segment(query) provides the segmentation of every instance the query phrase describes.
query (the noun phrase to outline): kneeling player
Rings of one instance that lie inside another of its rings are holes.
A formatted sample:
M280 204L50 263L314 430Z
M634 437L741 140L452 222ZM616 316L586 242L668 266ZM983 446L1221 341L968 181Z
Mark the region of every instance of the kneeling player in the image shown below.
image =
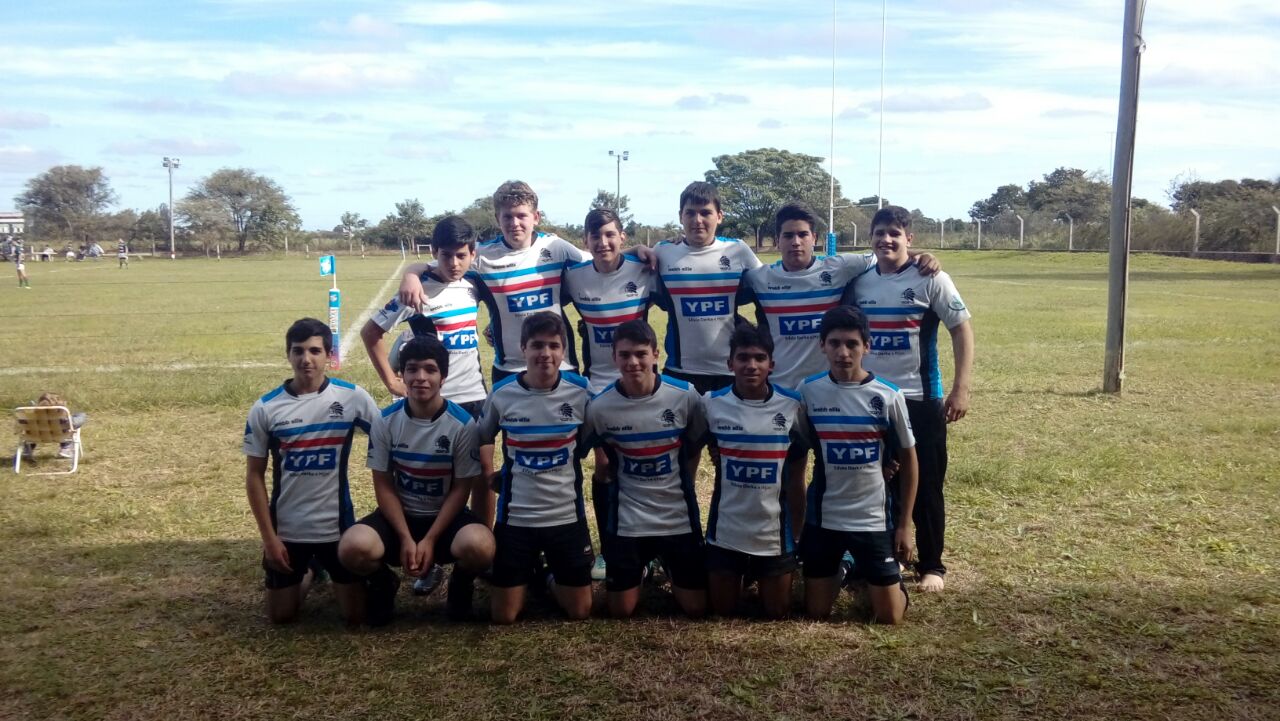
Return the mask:
M311 317L296 321L286 332L286 351L294 376L253 404L245 427L246 487L249 503L263 541L267 615L274 624L294 621L312 577L309 567L322 566L334 581L334 591L348 623L360 622L363 592L338 559L339 537L354 520L347 476L347 461L356 427L368 432L380 413L367 391L344 381L328 378L325 373L332 348L332 334L327 324ZM268 501L265 479L268 455L273 465L273 488Z
M842 555L848 550L855 560L855 574L867 583L874 621L896 625L903 620L908 601L898 562L907 560L913 547L911 521L917 483L917 459L904 396L900 390L863 369L861 360L869 351L870 333L865 315L848 305L826 311L820 322L820 346L829 363L829 371L807 379L802 388L810 446L814 449L815 465L813 481L809 487L806 520L801 549L804 570L806 611L814 619L829 617L841 582L837 574ZM897 451L901 486L897 499L901 505L894 510L882 469L883 454L890 450Z
M486 404L478 425L480 442L489 452L498 432L502 431L504 464L496 479L499 494L494 532L497 546L491 583L492 621L502 624L513 624L522 609L528 584L543 580L533 578L533 568L540 552L544 554L552 575L549 585L558 603L571 619L584 619L591 613L592 599L590 573L594 555L584 509L578 438L589 396L587 379L559 368L567 349L567 330L559 313L541 311L523 319L519 343L528 369L498 380Z
M716 476L706 535L710 606L715 613L726 616L735 612L745 577L756 578L766 614L772 618L784 618L790 609L792 573L796 567L795 533L804 515L804 464L803 410L799 394L771 383L773 342L768 333L744 322L731 335L728 365L733 374L733 384L704 396L704 410Z
M654 558L661 559L671 577L673 594L687 616L700 618L706 609L706 575L702 534L694 483L697 462L696 441L705 431L700 397L689 383L657 374L658 344L654 331L644 320L636 319L621 323L614 332L612 356L621 377L596 396L587 407L584 448L605 445L604 462L597 461L596 476L606 479L604 512L598 519L607 570L606 584L610 611L615 618L630 617L638 604L643 571Z
M475 574L487 570L494 556L494 539L488 528L465 507L467 497L481 476L475 426L469 413L440 394L449 372L449 353L435 336L417 336L401 348L397 369L405 383L407 396L384 409L371 434L368 462L379 507L343 534L339 550L341 561L353 572L368 579L368 623L379 626L390 621L400 580L387 564L400 565L410 576L420 576L436 564L456 563L450 582L447 605L451 618L469 619Z

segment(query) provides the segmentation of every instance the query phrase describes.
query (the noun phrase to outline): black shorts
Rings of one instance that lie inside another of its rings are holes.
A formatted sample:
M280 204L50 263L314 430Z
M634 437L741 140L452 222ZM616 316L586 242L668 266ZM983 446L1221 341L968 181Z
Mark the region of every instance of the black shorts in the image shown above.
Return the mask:
M401 566L401 543L397 533L380 509L376 509L356 523L371 527L377 532L385 548L383 562L393 566ZM457 533L466 525L482 523L465 506L436 540L433 551L434 563L444 565L456 561L450 550ZM422 541L435 521L436 516L414 516L406 514L405 519L414 542Z
M293 569L292 573L279 572L269 567L264 556L262 563L265 574L265 585L267 589L276 590L288 588L301 583L313 559L317 561L329 575L334 583L346 584L355 582L357 578L338 561L338 542L318 543L299 543L284 541L289 557L289 565Z
M627 591L640 585L644 567L656 558L661 559L669 574L673 586L683 589L696 590L706 589L705 547L702 538L698 534L688 533L676 535L651 537L627 537L604 533L601 540L607 570L606 589L612 592Z
M474 419L478 420L481 414L484 404L483 400L460 403L456 404L469 414Z
M690 383L698 393L703 395L732 385L734 379L732 375L720 375L688 373L667 367L663 372L670 377Z
M836 576L841 558L846 550L853 556L855 564L854 577L866 581L873 586L889 586L898 584L901 580L899 564L894 555L892 531L837 531L806 525L801 540L801 555L805 578L826 578Z
M709 572L756 578L771 578L793 572L799 566L795 552L772 556L758 556L735 550L723 548L709 543L706 546L707 567Z
M525 527L499 523L494 528L496 548L491 584L497 587L506 588L529 585L540 552L545 555L547 565L557 584L569 587L590 586L590 574L595 555L586 521L581 519L572 523L547 527Z
M504 379L517 374L521 371L508 371L500 369L496 367L491 367L491 381L495 386Z

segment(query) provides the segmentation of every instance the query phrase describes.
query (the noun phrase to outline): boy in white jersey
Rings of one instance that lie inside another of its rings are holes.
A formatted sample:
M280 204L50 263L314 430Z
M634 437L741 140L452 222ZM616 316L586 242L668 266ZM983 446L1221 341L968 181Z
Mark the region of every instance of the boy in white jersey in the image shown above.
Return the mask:
M367 432L380 414L372 398L363 389L325 374L333 344L329 325L311 317L296 321L286 332L286 350L294 376L253 403L245 428L243 450L246 457L246 488L248 501L262 539L268 618L275 623L294 621L310 581L309 565L316 561L331 575L337 599L348 623L359 623L363 613L363 589L339 562L337 551L340 534L355 521L347 473L347 463L356 427ZM269 499L264 478L270 457L273 482Z
M611 354L621 377L592 399L587 409L584 447L605 447L605 458L597 461L597 474L606 475L604 512L597 515L608 570L606 582L610 612L616 619L632 616L639 599L643 570L655 558L661 559L671 576L673 595L688 617L701 617L706 609L706 571L700 518L694 486L697 462L697 443L706 433L700 397L688 383L657 374L658 344L654 331L644 320L634 319L617 326Z
M684 239L662 242L655 249L662 286L655 300L669 313L665 344L667 354L666 375L692 383L701 394L723 388L733 383L733 376L727 371L729 339L739 318L736 313L740 302L740 283L745 271L758 267L762 264L749 247L740 240L716 237L716 229L724 217L718 192L714 186L705 182L693 182L680 195L680 218L684 233Z
M796 541L804 515L804 416L799 394L770 382L773 344L768 332L744 322L731 334L728 364L733 373L733 384L703 397L703 405L708 429L704 439L710 444L715 470L715 482L706 534L710 608L720 616L735 613L745 577L756 578L766 615L774 619L786 617L790 610L792 573L797 566Z
M807 379L802 388L809 444L814 450L814 478L808 489L806 521L800 548L805 580L805 607L810 618L825 619L830 615L840 584L838 569L843 553L851 553L859 579L866 581L874 620L881 623L900 624L907 608L907 594L900 577L899 562L907 560L912 548L911 514L917 486L917 465L912 432L903 395L897 388L866 371L861 364L869 349L870 334L864 314L851 306L840 306L825 312L820 321L820 346L830 370ZM886 453L896 452L900 485L896 500L888 491L882 468Z
M945 525L943 487L947 463L946 424L960 420L967 414L974 343L969 312L947 273L926 277L908 255L912 240L910 211L897 206L888 206L876 212L872 222L873 247L877 260L876 270L859 278L851 298L868 318L871 335L871 349L863 364L869 371L899 387L904 394L916 442L919 465L919 488L913 514L916 526L917 564L921 592L942 591L946 569L942 561ZM952 392L945 399L937 355L937 329L944 324L951 336L955 366Z
M769 330L774 340L776 369L771 376L772 382L796 390L807 377L825 370L826 364L817 343L819 321L825 311L837 306L846 287L875 266L873 253L836 255L817 258L814 252L818 226L818 218L804 205L793 202L782 206L775 215L775 236L783 257L778 261L749 271L743 277L743 301L756 303L758 326ZM936 273L939 265L933 255L919 254L915 260L925 275Z
M501 624L513 623L521 611L538 553L543 553L552 574L551 591L570 619L584 619L589 615L592 603L590 572L594 556L584 508L578 439L589 397L586 378L560 370L567 343L567 331L560 314L544 310L523 320L521 346L528 369L497 382L478 423L479 442L491 452L494 439L502 431L504 466L494 479L499 494L494 534L497 545L491 581L492 621Z
M379 507L342 534L338 557L350 571L368 580L368 620L371 625L383 625L391 620L399 580L388 565L401 566L409 576L422 576L436 564L456 563L449 585L448 614L457 620L470 617L474 576L488 568L495 552L492 532L464 506L472 488L480 483L481 474L475 425L467 411L442 396L441 389L450 374L451 354L434 335L424 335L407 342L398 355L398 370L407 387L407 395L385 409L371 431L368 462Z
M118 267L122 269L127 268L129 264L128 247L125 241L122 238L118 239L117 247Z

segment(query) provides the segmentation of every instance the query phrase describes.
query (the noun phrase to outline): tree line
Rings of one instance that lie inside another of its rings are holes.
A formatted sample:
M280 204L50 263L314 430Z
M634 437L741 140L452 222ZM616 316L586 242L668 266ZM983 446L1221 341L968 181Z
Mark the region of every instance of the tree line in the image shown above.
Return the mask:
M486 240L499 234L491 197L480 197L462 209L429 214L418 198L404 199L377 222L350 211L341 213L332 229L304 232L292 199L276 181L247 168L222 168L199 180L175 207L175 241L185 251L207 251L217 245L243 253L281 248L288 236L296 246L308 242L333 248L344 243L411 250L426 243L437 221L448 214L461 213ZM1020 235L1025 248L1064 248L1089 249L1106 248L1109 236L1110 184L1104 175L1061 166L1023 185L1005 184L971 206L967 218L933 217L912 210L918 243L933 245L933 233L946 247L975 247L980 226L984 247L1016 247ZM880 203L875 195L850 199L825 170L819 157L769 147L713 157L704 178L720 188L727 215L720 234L745 238L761 248L772 244L772 215L784 202L799 199L825 219L834 200L835 229L841 245L867 244L870 219ZM1200 251L1273 252L1277 217L1271 207L1280 207L1280 178L1209 181L1183 176L1170 182L1167 207L1136 196L1132 203L1132 236L1134 249L1180 251L1192 250L1192 210L1201 214ZM124 238L134 243L168 244L170 209L164 204L152 209L111 211L118 198L102 168L60 164L30 179L15 200L30 220L31 240L75 244ZM627 196L618 197L601 188L579 214L546 216L541 227L571 240L582 240L581 218L589 208L606 207L616 210L632 240L654 242L680 234L674 221L660 226L635 222ZM673 194L671 218L676 219L676 200Z

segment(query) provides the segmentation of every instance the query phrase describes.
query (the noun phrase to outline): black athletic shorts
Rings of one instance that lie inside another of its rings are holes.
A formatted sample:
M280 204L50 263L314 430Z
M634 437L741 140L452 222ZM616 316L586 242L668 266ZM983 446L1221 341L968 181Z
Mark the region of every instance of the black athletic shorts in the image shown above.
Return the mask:
M704 395L710 392L732 385L734 379L732 375L720 375L687 373L667 367L663 372L667 376L690 383L698 393Z
M586 521L581 519L572 523L547 527L525 527L499 523L494 528L496 548L491 584L497 587L508 588L527 585L533 580L532 575L539 553L543 554L556 583L568 587L588 586L591 581L590 574L595 555Z
M284 589L301 583L313 559L317 561L329 575L333 582L343 584L356 582L356 577L339 562L337 553L338 541L323 543L299 543L284 541L289 557L289 565L294 570L290 573L279 572L268 566L264 555L262 566L265 572L265 585L267 589L276 590Z
M706 547L707 568L709 572L757 578L770 578L793 572L798 567L798 560L794 552L773 556L759 556L724 548L708 543Z
M893 531L837 531L806 525L801 540L801 554L805 578L828 578L836 575L840 561L846 550L854 557L854 577L876 586L889 586L898 584L901 580L899 564L894 555Z
M356 523L371 527L377 532L385 548L383 562L393 566L401 566L401 544L398 534L380 509L376 509ZM456 561L450 550L457 533L465 526L471 524L481 524L480 520L464 507L436 540L433 551L434 563L444 565ZM412 538L417 542L423 539L435 521L436 516L415 516L406 514L405 518Z
M670 576L673 587L690 590L706 589L705 547L702 538L698 534L688 533L676 535L651 537L627 537L603 533L601 541L607 570L606 589L612 592L627 591L640 585L644 567L656 558L661 559Z
M484 400L474 401L456 404L473 418L478 420L484 405Z

